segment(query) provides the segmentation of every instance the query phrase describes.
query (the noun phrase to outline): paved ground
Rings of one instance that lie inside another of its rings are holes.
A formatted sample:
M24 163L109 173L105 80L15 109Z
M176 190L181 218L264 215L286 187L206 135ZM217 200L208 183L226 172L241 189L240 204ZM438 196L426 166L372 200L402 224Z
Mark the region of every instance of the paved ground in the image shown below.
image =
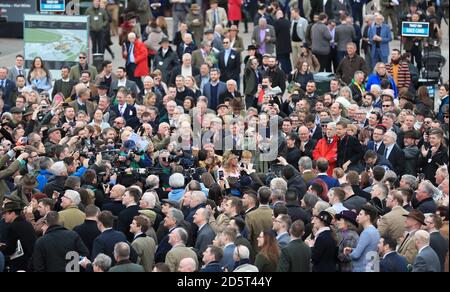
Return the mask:
M14 65L14 58L16 54L23 52L23 40L17 39L4 39L0 38L0 66L5 66L9 67ZM444 39L441 48L443 56L449 61L449 33L448 26L442 21ZM113 41L114 45L111 47L116 57L113 61L113 64L115 67L124 65L124 61L121 57L121 49L118 43L118 39L114 37ZM240 34L243 38L245 48L250 42L251 34L252 30L250 25L249 33L245 34L243 33L244 29L242 23L240 26ZM443 73L443 77L444 81L449 81L449 62L447 61L444 68ZM399 48L400 42L397 40L392 42L391 49L395 48ZM105 58L111 58L108 52L106 52ZM172 25L169 19L169 28L171 31ZM170 30L168 34L171 34Z

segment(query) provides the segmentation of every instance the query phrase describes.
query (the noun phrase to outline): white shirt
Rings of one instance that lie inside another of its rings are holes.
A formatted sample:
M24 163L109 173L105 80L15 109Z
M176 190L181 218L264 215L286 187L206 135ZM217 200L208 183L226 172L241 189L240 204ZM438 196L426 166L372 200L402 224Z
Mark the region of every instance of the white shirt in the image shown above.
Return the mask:
M181 68L181 75L186 78L186 77L191 76L192 76L192 66L187 67L183 66Z
M393 144L389 146L385 145L385 154L386 152L385 158L388 159L388 156L389 158L391 152L394 147L395 144Z

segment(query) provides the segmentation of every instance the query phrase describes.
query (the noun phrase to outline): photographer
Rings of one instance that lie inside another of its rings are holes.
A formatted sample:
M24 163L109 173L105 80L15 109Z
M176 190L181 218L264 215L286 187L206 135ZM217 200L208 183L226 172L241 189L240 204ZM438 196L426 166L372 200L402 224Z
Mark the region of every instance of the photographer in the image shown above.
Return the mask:
M0 205L3 205L4 195L10 192L10 189L6 181L6 179L12 176L21 166L25 166L27 162L27 158L29 157L29 153L23 152L16 158L16 152L23 151L25 146L16 146L0 158ZM11 159L16 159L9 166L5 167L6 163Z

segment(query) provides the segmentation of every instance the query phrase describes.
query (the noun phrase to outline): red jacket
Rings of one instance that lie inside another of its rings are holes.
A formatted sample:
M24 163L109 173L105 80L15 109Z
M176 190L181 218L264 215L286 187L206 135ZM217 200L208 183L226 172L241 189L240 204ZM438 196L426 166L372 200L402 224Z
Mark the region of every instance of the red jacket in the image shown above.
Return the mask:
M135 41L134 53L136 68L134 75L136 77L148 76L149 74L148 59L148 52L147 48L143 42L139 40Z
M242 11L241 13L242 0L229 0L228 3L228 20L233 21L237 21L242 19Z
M327 171L328 176L332 176L333 172L333 170L336 166L337 158L337 151L339 139L337 135L333 137L333 142L330 144L328 144L327 138L323 138L318 141L312 153L313 157L314 160L318 160L320 158L325 158L327 159L329 163L329 167Z

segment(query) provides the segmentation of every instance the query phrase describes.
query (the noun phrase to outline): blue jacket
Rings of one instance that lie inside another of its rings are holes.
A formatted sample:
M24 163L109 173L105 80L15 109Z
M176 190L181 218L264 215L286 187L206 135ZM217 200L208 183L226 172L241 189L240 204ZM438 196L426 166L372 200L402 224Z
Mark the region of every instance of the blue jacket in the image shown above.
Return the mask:
M233 253L236 246L234 243L232 243L225 247L224 247L222 260L220 262L220 266L221 264L222 268L227 269L228 272L232 272L232 271L234 267Z
M380 42L381 55L386 58L388 57L390 52L389 45L390 41L392 41L392 37L391 30L389 26L389 25L383 23L381 26L381 31L380 36L382 39L381 44ZM375 56L376 50L375 51L376 44L373 40L373 38L376 34L377 29L375 24L369 28L368 32L368 36L369 42L372 46L372 56ZM366 87L368 91L370 88Z
M405 257L401 255L394 251L395 252L390 253L380 260L380 272L406 272L408 271L407 267L408 263Z
M91 260L92 262L99 253L103 253L109 256L112 260L113 265L115 264L114 255L114 245L119 242L127 242L126 236L121 232L110 229L106 230L94 240L92 251Z
M370 267L370 254L367 253L371 252L377 255L377 247L380 237L378 230L373 226L369 226L368 228L364 229L359 238L356 248L355 247L350 255L353 265L353 272L365 272L367 267Z
M185 189L173 189L168 195L168 199L174 201L180 202L184 195L185 191Z
M315 179L312 180L308 183L311 184L318 178L319 179L320 179L326 183L329 189L340 186L340 184L338 180L332 177L324 175L320 175Z
M372 73L368 78L368 80L366 84L366 87L368 91L370 90L370 86L375 84L377 85L381 85L381 80L380 76L376 73ZM397 98L398 94L398 89L395 83L395 82L391 76L388 77L388 78L392 88L394 91L394 97Z
M200 272L223 272L223 271L219 263L217 262L212 262L208 264L201 269Z
M37 179L38 185L37 189L41 192L43 191L44 187L47 183L50 177L54 175L49 171L47 170L41 170L40 169L39 174L36 179Z
M444 108L443 110L444 105L449 105L449 95L448 95L442 99L441 102L439 109L438 115L438 119L442 122L444 121Z

